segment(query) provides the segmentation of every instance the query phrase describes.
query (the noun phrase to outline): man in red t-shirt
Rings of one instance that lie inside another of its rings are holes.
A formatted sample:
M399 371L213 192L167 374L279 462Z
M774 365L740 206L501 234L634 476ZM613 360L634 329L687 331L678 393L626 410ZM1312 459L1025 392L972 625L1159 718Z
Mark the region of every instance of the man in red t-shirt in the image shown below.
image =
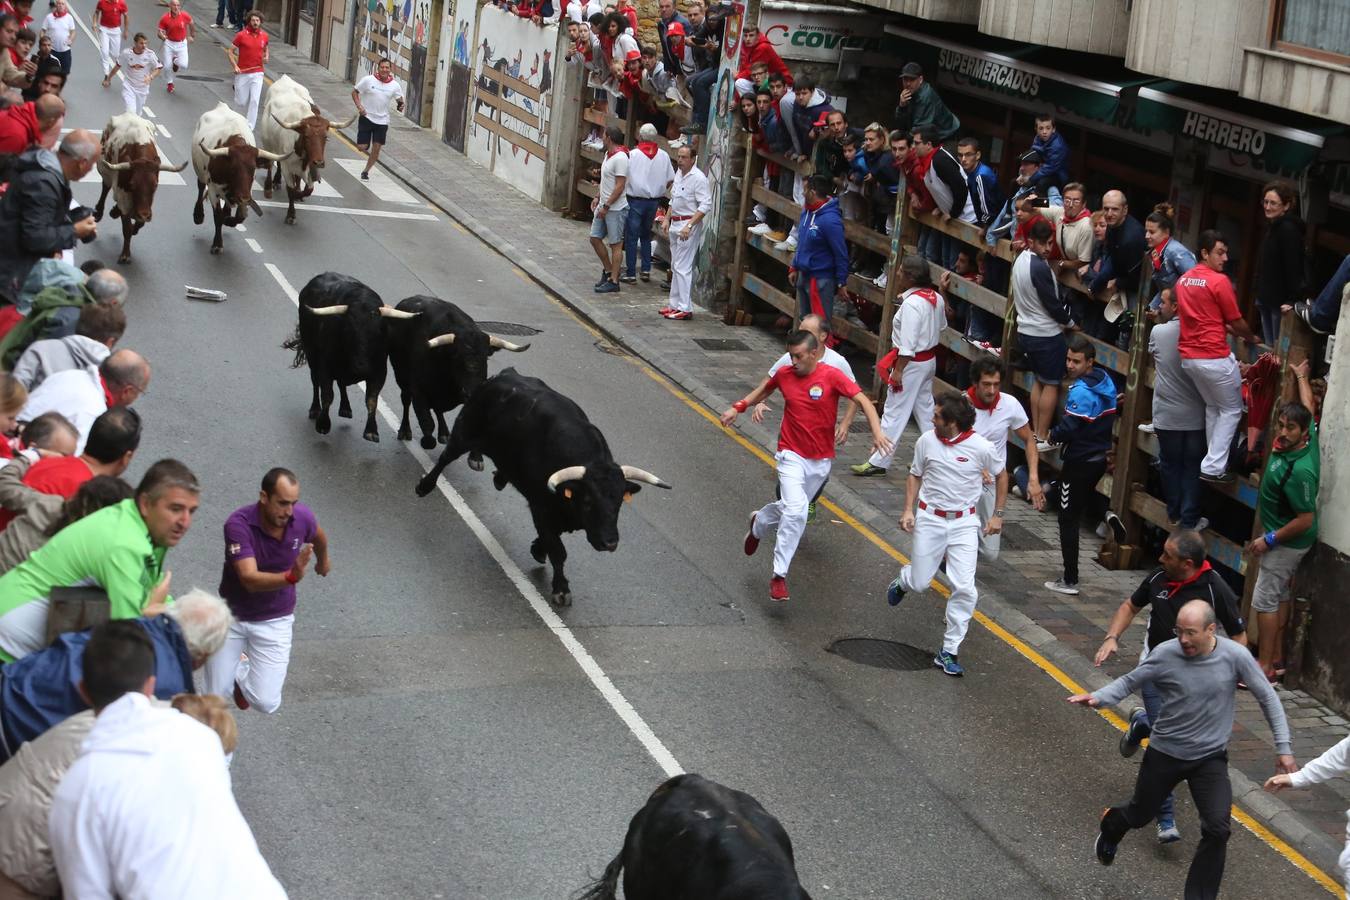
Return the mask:
M245 115L250 129L255 128L264 74L264 65L269 61L268 36L262 29L262 15L256 11L250 11L246 16L244 28L237 33L231 46L224 48L234 72L234 103Z
M27 510L33 494L58 495L68 500L82 484L99 475L120 476L128 467L139 445L142 424L138 415L131 407L112 407L93 422L83 453L76 456L45 456L29 466L26 456L20 456L0 471L0 531L8 526L11 520Z
M806 525L808 504L828 479L836 445L842 445L847 437L847 426L836 425L839 399L851 399L867 416L877 452L892 453L892 442L884 434L874 406L857 384L835 367L820 364L824 346L810 331L796 330L789 335L786 346L792 364L778 369L745 398L736 402L720 416L722 425L730 425L738 415L778 389L784 396L784 412L776 457L780 497L752 514L743 549L752 556L769 528L777 527L770 598L780 602L790 599L785 577Z
M104 75L108 75L120 54L122 42L128 34L129 24L128 8L125 0L97 0L94 10L92 20L98 34L99 46Z
M163 53L161 59L165 69L168 94L174 92L174 73L187 70L189 63L188 44L195 41L195 25L191 15L182 11L181 0L169 0L168 11L159 21L157 29L158 36L163 40Z
M1240 313L1232 283L1222 272L1228 257L1228 248L1222 233L1209 228L1200 234L1199 263L1180 277L1174 288L1180 326L1178 345L1182 370L1191 380L1206 404L1205 428L1208 451L1201 464L1201 480L1217 483L1231 482L1235 477L1226 471L1229 451L1243 412L1242 380L1237 362L1228 343L1229 331L1251 344L1260 343Z

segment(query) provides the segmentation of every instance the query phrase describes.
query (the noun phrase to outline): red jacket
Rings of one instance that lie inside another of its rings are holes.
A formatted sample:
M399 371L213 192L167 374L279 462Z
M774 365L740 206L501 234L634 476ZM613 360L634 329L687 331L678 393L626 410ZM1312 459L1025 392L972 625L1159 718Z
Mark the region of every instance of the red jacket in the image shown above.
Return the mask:
M905 178L905 189L914 196L918 211L931 211L937 207L924 182L924 177L931 162L933 154L923 159L918 158L916 153L911 151L898 166Z
M19 154L38 141L40 137L34 103L28 102L0 110L0 153Z
M761 62L767 64L770 75L781 74L787 86L791 89L793 82L791 73L769 41L762 34L752 46L742 46L740 58L740 66L736 78L749 80L751 69L754 63Z

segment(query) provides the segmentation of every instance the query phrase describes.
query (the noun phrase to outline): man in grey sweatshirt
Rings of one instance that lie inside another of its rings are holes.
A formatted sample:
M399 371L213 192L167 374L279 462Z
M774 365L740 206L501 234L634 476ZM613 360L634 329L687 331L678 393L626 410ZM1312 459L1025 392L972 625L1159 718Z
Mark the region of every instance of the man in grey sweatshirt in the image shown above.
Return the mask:
M1201 599L1185 603L1177 615L1176 639L1157 645L1137 668L1098 691L1069 697L1069 702L1094 708L1115 705L1148 683L1161 695L1162 702L1129 804L1105 810L1095 846L1097 858L1104 866L1113 863L1118 843L1129 830L1147 825L1156 815L1162 802L1182 780L1187 782L1201 820L1201 838L1188 873L1184 896L1188 900L1206 900L1217 897L1222 878L1229 835L1232 791L1227 768L1227 746L1232 730L1237 681L1245 682L1259 702L1275 739L1278 772L1289 773L1297 770L1290 743L1290 733L1281 704L1247 648L1217 635L1214 608Z

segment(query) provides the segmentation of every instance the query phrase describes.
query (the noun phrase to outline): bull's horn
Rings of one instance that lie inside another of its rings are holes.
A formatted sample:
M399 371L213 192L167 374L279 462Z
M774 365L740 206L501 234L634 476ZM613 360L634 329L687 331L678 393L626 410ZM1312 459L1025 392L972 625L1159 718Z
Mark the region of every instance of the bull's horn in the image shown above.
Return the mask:
M215 157L223 157L228 155L229 151L229 147L224 147L208 148L203 141L198 143L200 147L208 156Z
M440 335L428 340L427 344L429 348L435 348L441 346L453 344L457 336L453 333L448 333Z
M666 483L658 477L648 471L635 467L622 464L621 469L624 476L627 480L636 482L649 484L659 488L668 489L672 489L672 486Z
M318 316L333 316L342 315L346 313L348 309L348 305L335 305L337 306L319 307L315 307L301 306L301 309Z
M398 319L412 319L417 317L421 313L412 313L396 309L396 308L383 305L379 307L379 314L384 317Z
M281 161L294 155L294 151L283 154L279 154L264 150L258 148L257 153L258 158L268 161Z
M270 117L280 126L284 129L291 130L297 130L304 120L297 120L293 123L288 123L284 122L273 112L269 112Z
M489 337L490 346L499 349L506 350L512 352L523 352L529 348L530 344L519 345L491 335Z
M190 160L186 160L180 165L175 167L167 163L161 162L158 171L163 172L182 172L189 164Z
M556 471L549 478L547 482L547 486L550 492L555 492L559 484L569 481L578 480L585 476L586 466L569 466Z
M330 122L329 127L335 129L344 129L351 126L356 120L358 116L358 113L353 113L349 119L342 123Z
M129 170L131 167L131 163L129 162L111 163L103 163L107 170L117 172Z

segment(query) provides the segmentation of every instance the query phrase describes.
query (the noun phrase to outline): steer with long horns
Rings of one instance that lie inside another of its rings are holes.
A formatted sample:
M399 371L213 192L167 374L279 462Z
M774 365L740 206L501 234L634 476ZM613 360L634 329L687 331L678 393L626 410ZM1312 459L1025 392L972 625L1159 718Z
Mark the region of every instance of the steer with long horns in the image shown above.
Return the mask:
M293 367L309 365L312 386L312 401L309 413L318 433L327 434L331 429L330 409L336 384L340 396L339 417L352 419L352 410L346 391L347 386L364 381L367 416L363 437L371 442L379 442L376 414L380 393L387 375L386 321L413 319L417 315L385 306L377 293L356 278L333 272L327 272L313 277L299 293L299 317L296 333L282 345L295 352Z
M200 225L204 220L203 202L209 199L214 219L215 232L211 250L213 254L222 252L222 227L234 227L244 222L249 208L261 216L261 210L252 197L254 178L260 160L266 163L280 161L290 155L274 153L258 148L252 131L245 118L221 102L213 109L202 114L194 131L192 146L192 161L198 182L198 192L193 214L194 223Z
M345 122L334 122L323 116L306 88L285 74L270 86L258 130L259 145L262 149L279 154L292 154L273 168L269 163L264 184L264 196L270 198L275 188L285 184L288 200L287 225L295 222L295 202L310 197L324 167L328 130L348 128L356 119L355 113Z
M186 160L176 167L161 161L155 142L155 130L147 120L134 113L122 113L112 117L106 125L101 138L103 152L97 166L104 182L94 213L96 221L102 219L108 194L113 194L112 218L122 220L123 246L118 262L124 264L131 261L131 239L152 217L152 205L161 172L182 172L188 164Z
M528 344L519 345L485 333L471 317L454 304L434 297L419 295L403 299L397 306L398 310L419 314L415 320L389 323L389 352L395 378L400 388L403 410L398 439L411 440L410 408L414 411L422 432L421 446L429 450L449 439L444 414L465 402L486 379L488 357L499 350L522 352L529 348Z
M577 404L538 379L521 375L508 367L481 385L461 408L439 460L415 488L419 496L430 494L445 467L467 452L471 468L481 468L474 458L485 454L495 463L494 485L500 490L510 484L527 499L537 534L529 550L537 563L552 563L551 600L557 606L569 606L573 598L564 571L566 555L562 534L582 530L595 550L612 553L619 546L618 517L622 505L645 485L666 489L671 487L651 472L615 462L604 437Z

